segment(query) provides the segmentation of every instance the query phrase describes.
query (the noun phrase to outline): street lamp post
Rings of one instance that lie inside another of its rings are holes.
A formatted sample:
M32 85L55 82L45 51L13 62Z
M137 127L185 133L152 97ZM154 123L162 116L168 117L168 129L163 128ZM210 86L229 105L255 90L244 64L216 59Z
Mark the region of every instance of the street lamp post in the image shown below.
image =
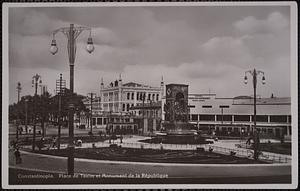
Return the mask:
M254 126L254 145L254 159L257 160L258 160L259 141L259 137L256 125L256 96L257 80L257 76L261 74L263 75L262 78L262 84L265 84L265 78L264 73L265 72L254 69L253 71L251 70L245 72L244 83L247 84L248 82L247 73L251 74L253 78L253 82L254 96L254 114L253 118Z
M90 131L92 135L92 125L93 117L92 119L93 113L92 114L93 105L92 107L93 101L93 96L97 94L90 92L92 93L88 93L89 96L90 94L90 105L91 103L90 108Z
M62 96L64 93L65 88L66 84L66 81L62 79L62 74L60 74L60 79L56 80L56 92L58 95L58 133L57 146L58 150L60 150L60 146L61 132L61 123L62 113L61 115Z
M16 129L16 139L18 143L19 135L19 122L20 120L19 109L17 115L18 116L17 121L17 123L16 126L17 124ZM19 81L17 84L18 101L17 103L19 104L20 98L20 94L22 87L21 89L21 84Z
M53 55L57 53L58 49L56 44L55 35L56 33L61 32L66 36L68 40L68 44L67 44L69 60L70 72L70 94L71 92L70 102L72 102L73 101L72 96L73 98L74 88L74 66L76 51L76 40L82 31L87 30L90 32L88 38L86 50L90 53L92 53L94 49L93 43L91 35L91 28L78 26L80 27L74 27L74 24L70 24L70 26L57 29L57 30L53 31L53 38L51 44L50 51ZM68 174L73 176L74 172L74 145L73 141L74 137L74 112L73 110L74 104L70 103L69 120L69 142L68 146L69 150L68 159Z
M41 76L37 74L32 77L32 88L33 86L35 87L34 100L34 105L33 109L34 111L34 115L33 113L34 117L33 122L34 122L33 129L33 135L32 148L33 152L35 150L35 146L36 130L36 116L37 118L36 111L37 91L38 85L42 83Z

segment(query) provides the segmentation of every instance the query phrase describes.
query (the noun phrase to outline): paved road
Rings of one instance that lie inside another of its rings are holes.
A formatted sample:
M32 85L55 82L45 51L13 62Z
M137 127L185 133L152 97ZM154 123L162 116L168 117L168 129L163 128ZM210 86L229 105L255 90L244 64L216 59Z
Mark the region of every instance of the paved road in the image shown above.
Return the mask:
M75 173L94 174L122 175L127 174L146 174L150 175L155 174L159 174L163 176L167 175L170 178L197 178L220 177L236 177L271 176L286 176L291 175L291 165L289 164L246 164L233 165L219 164L180 164L158 163L129 162L109 161L103 161L87 159L79 159L75 158ZM21 151L23 162L24 163L16 165L14 159L12 151L9 155L9 167L15 168L37 170L52 172L66 173L67 161L65 157L52 156L32 153Z

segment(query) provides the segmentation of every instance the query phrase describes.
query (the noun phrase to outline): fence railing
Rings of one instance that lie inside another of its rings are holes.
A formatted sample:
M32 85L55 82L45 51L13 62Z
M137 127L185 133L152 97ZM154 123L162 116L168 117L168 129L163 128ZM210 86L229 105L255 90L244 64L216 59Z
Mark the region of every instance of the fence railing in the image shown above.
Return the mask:
M211 145L209 144L195 145L183 144L160 144L142 143L138 143L124 142L122 143L118 142L113 143L126 148L131 148L152 149L156 149L177 150L196 150L200 148L202 148L206 151L208 151L226 155L230 155L240 157L249 158L253 158L253 150L248 149L230 148L223 147ZM291 157L273 153L261 152L259 156L259 159L265 161L275 163L291 163ZM105 142L99 142L95 143L86 143L84 144L90 144L85 146L89 147L107 147L111 145L111 143Z
M107 142L84 143L80 146L77 145L76 148L82 148L80 147L89 148L109 147L112 144L126 148L152 149L161 150L161 149L168 150L193 150L202 149L205 151L217 153L226 155L230 155L240 157L246 158L253 159L254 152L250 149L240 148L229 148L217 146L209 144L194 145L184 144L155 144L138 142L134 143L130 142L126 142L120 143L120 141L116 141L111 143ZM262 152L260 152L259 159L260 160L268 162L277 163L291 163L291 159L292 157L274 153ZM67 144L61 144L61 148L67 148ZM52 148L50 149L54 149L56 148Z

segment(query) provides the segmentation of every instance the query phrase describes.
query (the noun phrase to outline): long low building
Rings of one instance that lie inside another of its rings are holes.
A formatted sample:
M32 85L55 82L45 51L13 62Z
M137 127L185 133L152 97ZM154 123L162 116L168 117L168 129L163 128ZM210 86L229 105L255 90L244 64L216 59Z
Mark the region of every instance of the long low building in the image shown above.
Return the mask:
M240 135L244 134L246 135L253 132L254 118L253 114L254 110L253 98L248 96L240 96L232 98L220 98L216 97L216 94L189 94L190 116L190 122L196 125L199 130L205 130L214 131L221 135ZM256 106L257 112L256 118L257 128L262 136L272 136L278 138L290 138L291 132L291 101L290 97L282 97L278 98L273 96L269 98L257 98L257 102Z

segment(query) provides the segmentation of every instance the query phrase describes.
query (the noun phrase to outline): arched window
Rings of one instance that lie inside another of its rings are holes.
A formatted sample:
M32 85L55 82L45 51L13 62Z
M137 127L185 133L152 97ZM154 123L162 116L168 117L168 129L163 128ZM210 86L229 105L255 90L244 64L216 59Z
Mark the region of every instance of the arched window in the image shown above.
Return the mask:
M127 104L127 111L129 111L130 104Z
M130 98L130 93L128 91L127 96L127 100L131 99Z

